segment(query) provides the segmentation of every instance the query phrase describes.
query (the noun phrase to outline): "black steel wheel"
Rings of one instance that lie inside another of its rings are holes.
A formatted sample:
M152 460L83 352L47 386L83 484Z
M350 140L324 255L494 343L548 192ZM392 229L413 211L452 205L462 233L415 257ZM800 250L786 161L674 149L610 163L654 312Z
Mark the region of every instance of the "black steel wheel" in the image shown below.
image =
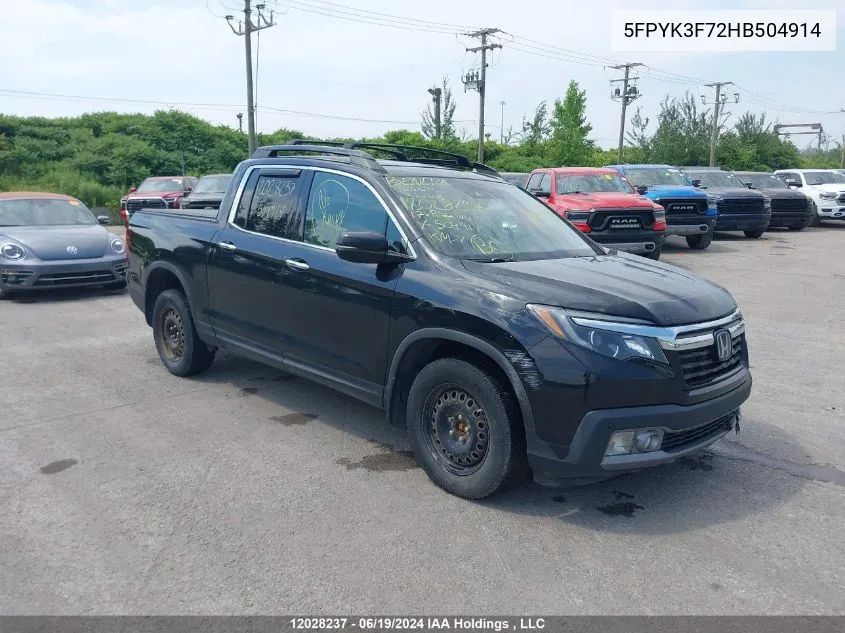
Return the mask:
M465 498L480 499L524 480L529 472L527 461L524 430L516 401L509 387L488 370L464 359L444 358L432 362L421 370L411 386L408 397L407 420L410 441L418 461L431 479L448 492Z
M705 233L687 236L686 239L688 246L693 249L700 250L706 249L711 244L713 237L713 232L712 230Z
M160 358L170 372L179 376L187 376L201 373L210 367L214 358L214 352L198 337L187 301L183 294L177 290L170 289L163 292L157 297L153 310L153 335Z

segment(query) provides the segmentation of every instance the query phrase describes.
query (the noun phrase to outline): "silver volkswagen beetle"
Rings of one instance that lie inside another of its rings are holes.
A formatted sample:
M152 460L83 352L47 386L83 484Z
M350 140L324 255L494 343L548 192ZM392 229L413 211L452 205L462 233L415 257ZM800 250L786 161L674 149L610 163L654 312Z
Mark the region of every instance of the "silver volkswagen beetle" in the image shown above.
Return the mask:
M102 225L109 222L109 216L95 216L82 202L70 196L48 193L8 192L0 194L0 298L11 293L58 288L97 286L118 289L126 286L127 255L124 240L105 229Z

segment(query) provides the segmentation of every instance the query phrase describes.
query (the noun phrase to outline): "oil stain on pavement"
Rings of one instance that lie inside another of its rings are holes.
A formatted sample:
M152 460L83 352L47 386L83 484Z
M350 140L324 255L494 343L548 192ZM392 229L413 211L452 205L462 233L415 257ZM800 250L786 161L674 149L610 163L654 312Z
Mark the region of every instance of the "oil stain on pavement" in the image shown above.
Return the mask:
M43 474L50 475L58 473L71 467L77 464L79 462L74 459L62 459L64 460L55 461L40 468L40 472Z
M283 415L270 417L270 419L285 426L304 425L313 420L319 417L317 414L309 413L291 413Z
M635 496L625 492L613 491L615 498L615 502L602 506L598 506L595 508L608 516L622 516L628 518L632 518L637 510L642 510L646 508L631 501L623 501L623 499L633 499Z
M372 472L408 471L419 467L412 451L400 450L388 444L372 440L368 440L381 448L383 452L365 456L356 461L344 457L337 460L336 464L344 466L349 470L363 469Z

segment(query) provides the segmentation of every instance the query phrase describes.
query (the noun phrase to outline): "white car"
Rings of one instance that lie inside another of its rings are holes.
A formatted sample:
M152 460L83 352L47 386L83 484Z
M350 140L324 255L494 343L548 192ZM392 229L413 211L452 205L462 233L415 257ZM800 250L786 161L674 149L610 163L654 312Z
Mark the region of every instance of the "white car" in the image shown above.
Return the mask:
M776 170L774 174L782 180L793 189L798 189L810 198L811 203L811 217L810 226L818 226L821 220L828 219L845 220L845 175L837 170L803 169Z

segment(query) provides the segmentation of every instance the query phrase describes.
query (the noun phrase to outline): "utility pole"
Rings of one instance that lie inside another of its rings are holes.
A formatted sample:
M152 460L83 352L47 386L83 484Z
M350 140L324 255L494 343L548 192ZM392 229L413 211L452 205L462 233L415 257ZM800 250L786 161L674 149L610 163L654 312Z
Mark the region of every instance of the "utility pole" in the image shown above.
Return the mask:
M233 25L234 16L228 14L225 18L231 29L237 36L245 36L245 52L247 87L248 149L249 157L253 154L255 147L255 114L254 97L252 51L251 37L253 33L274 26L274 13L271 9L269 20L263 15L264 4L259 4L255 6L258 16L257 23L252 22L251 0L244 0L244 20L237 23L237 28Z
M427 90L432 95L434 104L434 115L435 135L435 139L440 140L441 138L441 105L442 89L438 87L434 87Z
M711 134L709 166L713 167L716 163L716 147L718 138L720 109L727 101L727 94L723 94L721 90L723 86L733 85L733 82L715 82L713 83L705 84L705 86L715 88L715 99L713 103L714 109ZM731 103L739 103L739 93L734 93L734 99ZM707 106L706 97L702 94L702 100Z
M506 104L503 100L500 101L501 111L501 127L500 140L500 144L504 144L504 107Z
M842 138L841 153L840 164L840 168L845 168L845 134L843 134Z
M617 70L624 70L624 78L611 80L611 84L615 83L622 82L623 86L621 90L617 86L610 97L621 102L621 115L617 157L617 162L622 163L622 154L624 142L624 132L626 120L626 112L628 104L632 102L641 96L636 86L629 86L629 81L636 81L639 77L629 77L630 69L632 68L644 65L641 63L628 63L611 67Z
M484 156L484 141L485 137L484 128L485 99L486 89L486 55L487 51L503 47L499 44L487 44L487 37L501 31L500 29L490 28L483 29L465 34L470 37L481 39L481 46L466 49L467 52L481 52L480 78L478 73L472 74L468 74L464 79L465 89L473 89L479 91L479 124L478 147L478 162L483 164Z
M243 113L239 113L235 116L237 116L239 124L239 132L243 134Z

